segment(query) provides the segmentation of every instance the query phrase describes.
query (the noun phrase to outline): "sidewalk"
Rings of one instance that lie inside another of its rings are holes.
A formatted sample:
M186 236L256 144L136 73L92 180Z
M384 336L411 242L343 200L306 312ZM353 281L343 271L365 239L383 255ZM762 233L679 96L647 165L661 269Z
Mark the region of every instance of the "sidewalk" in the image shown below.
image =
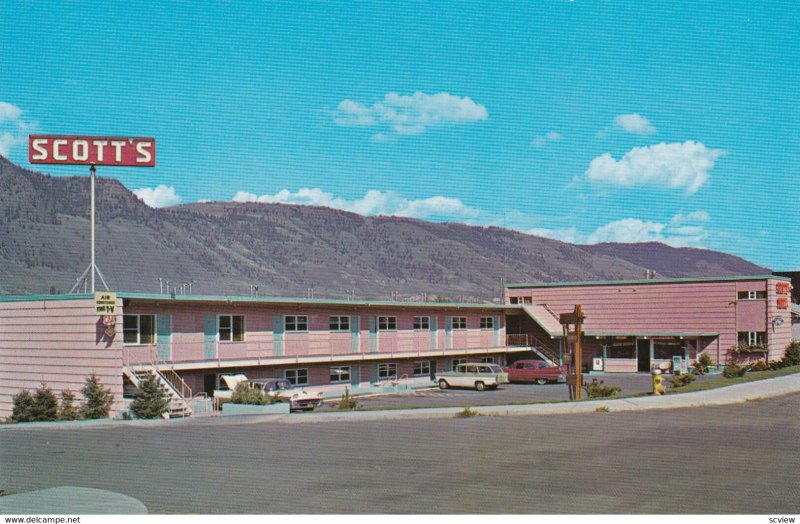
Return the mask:
M800 392L800 373L786 376L744 383L703 391L655 396L616 399L612 398L572 402L484 406L470 407L475 411L484 416L519 416L590 413L603 406L612 412L673 409L732 404L753 400L780 396ZM203 417L169 420L145 420L123 421L102 420L89 422L73 422L21 424L0 426L0 431L21 430L141 427L152 427L166 425L182 426L237 425L265 423L282 423L295 424L374 420L452 418L464 407L441 408L393 409L369 411L351 411L281 415L254 415Z

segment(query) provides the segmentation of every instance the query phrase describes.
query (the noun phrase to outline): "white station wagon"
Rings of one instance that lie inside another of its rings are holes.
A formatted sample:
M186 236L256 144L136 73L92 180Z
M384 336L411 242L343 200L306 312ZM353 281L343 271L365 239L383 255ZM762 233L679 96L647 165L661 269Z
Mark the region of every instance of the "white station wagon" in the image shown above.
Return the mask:
M508 375L499 365L484 363L464 363L457 365L454 371L448 372L437 373L436 378L440 389L447 389L451 387L459 387L474 388L480 392L488 388L495 389L501 384L509 383Z

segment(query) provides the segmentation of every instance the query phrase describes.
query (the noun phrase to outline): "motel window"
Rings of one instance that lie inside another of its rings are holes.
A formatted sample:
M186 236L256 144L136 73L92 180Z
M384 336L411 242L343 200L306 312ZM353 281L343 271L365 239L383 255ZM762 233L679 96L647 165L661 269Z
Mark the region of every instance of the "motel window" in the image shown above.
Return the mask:
M430 361L415 361L414 364L414 370L413 372L414 376L426 376L430 375Z
M244 341L244 315L220 315L218 324L219 340L221 342L239 342Z
M511 304L532 304L532 297L510 297L509 300Z
M452 329L466 329L467 327L467 321L466 317L452 317Z
M430 329L430 317L424 316L426 317L413 317L413 330L426 330Z
M492 317L481 317L480 320L480 328L483 329L493 329L494 327L494 318Z
M766 343L766 332L738 332L738 343L746 345L758 345Z
M633 359L637 358L637 353L636 338L623 338L619 339L613 339L609 340L606 346L606 354L609 359L615 358L622 359Z
M458 365L462 364L467 363L467 359L463 358L459 359L453 359L451 365L452 365L452 369L455 370Z
M285 331L290 332L304 332L308 331L308 316L285 316Z
M494 364L495 362L495 357L481 357L480 362L483 363Z
M330 370L330 383L345 383L350 382L351 378L351 366L339 366L337 367L332 367Z
M378 365L378 380L386 380L392 378L396 378L397 374L397 365L394 363L383 363Z
M510 297L510 304L518 304L518 297Z
M653 339L653 354L655 359L671 359L675 356L684 356L686 345L685 341L680 339Z
M393 330L397 330L397 324L396 317L378 317L378 330L382 331Z
M763 291L742 291L738 292L737 297L740 300L746 300L767 299L767 292L762 290Z
M308 385L309 381L308 368L302 368L300 369L288 369L284 370L284 378L294 385Z
M136 345L153 344L155 341L155 319L154 315L123 315L123 340L124 344Z
M330 331L348 331L350 328L350 318L347 316L331 316L329 322L329 327Z

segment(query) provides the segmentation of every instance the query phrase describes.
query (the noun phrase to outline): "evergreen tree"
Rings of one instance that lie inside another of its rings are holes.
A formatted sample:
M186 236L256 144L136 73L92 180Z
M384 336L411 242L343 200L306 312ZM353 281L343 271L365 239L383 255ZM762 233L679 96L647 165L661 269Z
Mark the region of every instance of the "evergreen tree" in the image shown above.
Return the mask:
M53 421L58 419L58 403L56 395L43 382L34 395L34 412L33 421Z
M61 392L61 403L59 411L59 420L76 420L80 418L78 410L74 404L75 395L68 389Z
M24 389L19 393L13 396L13 409L11 419L16 422L28 422L33 421L34 399L34 395L28 390Z
M94 372L86 379L82 392L86 400L80 411L83 418L90 419L107 418L109 414L114 398L109 388L104 388Z
M159 418L163 413L168 411L169 402L160 384L153 374L148 374L140 383L134 394L134 399L130 406L131 410L137 418L144 419Z

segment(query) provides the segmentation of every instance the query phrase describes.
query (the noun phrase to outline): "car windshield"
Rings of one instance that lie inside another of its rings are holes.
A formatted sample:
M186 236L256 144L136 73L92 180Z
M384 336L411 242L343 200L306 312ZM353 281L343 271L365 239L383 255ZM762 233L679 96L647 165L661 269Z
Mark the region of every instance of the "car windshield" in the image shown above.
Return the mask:
M502 368L498 365L491 365L490 367L491 371L495 373L499 373L502 372Z

